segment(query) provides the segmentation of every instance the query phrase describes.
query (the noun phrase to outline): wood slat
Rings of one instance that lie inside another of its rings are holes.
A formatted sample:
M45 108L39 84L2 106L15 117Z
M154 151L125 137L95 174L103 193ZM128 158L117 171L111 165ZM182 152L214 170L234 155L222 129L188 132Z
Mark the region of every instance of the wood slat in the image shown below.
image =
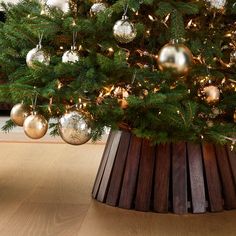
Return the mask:
M105 195L106 195L111 174L115 159L121 136L122 132L123 131L115 131L115 135L111 147L109 154L109 157L106 163L106 165L99 189L97 196L97 200L103 202L105 201Z
M230 165L229 164L227 152L226 147L222 146L217 146L216 149L216 154L218 165L220 172L222 182L224 201L224 207L227 209L231 209L236 208L236 197L235 186L233 181L233 177L231 171Z
M111 131L109 134L106 146L104 151L103 154L100 164L95 181L92 192L92 197L95 198L96 198L99 188L101 181L106 165L107 159L108 161L110 151L113 141L113 140L115 136L115 131Z
M149 140L143 140L142 147L140 163L138 181L136 196L135 205L135 209L141 211L146 211L150 210L150 203L152 191L153 177L155 158L155 146L151 146Z
M223 209L223 205L221 193L221 187L216 160L214 146L211 144L204 143L202 147L203 147L203 157L206 175L208 193L209 197L210 206L210 210L213 212L222 211Z
M170 161L171 159L170 154L171 156L170 149L170 144L163 144L157 146L156 157L155 171L154 190L154 211L165 213L163 212L168 212L168 204L169 190L170 170Z
M124 173L125 165L130 142L131 134L132 133L128 132L123 131L121 137L120 143L118 149L112 173L111 180L109 187L108 193L107 194L106 203L113 206L116 206L118 202L119 198L122 181Z
M128 157L125 170L123 182L121 190L121 193L119 201L119 207L129 209L133 206L132 205L135 195L135 193L139 164L141 147L142 143L142 139L136 137L136 136L132 135L131 138L128 154Z
M228 154L231 168L233 175L235 187L236 187L236 154L235 150L233 151L230 150L230 147L227 147Z
M201 213L206 212L206 206L205 208L206 202L205 190L204 181L204 177L203 166L202 155L201 146L200 144L196 144L188 143L187 146L188 159L189 167L190 178L191 194L193 210L193 213Z

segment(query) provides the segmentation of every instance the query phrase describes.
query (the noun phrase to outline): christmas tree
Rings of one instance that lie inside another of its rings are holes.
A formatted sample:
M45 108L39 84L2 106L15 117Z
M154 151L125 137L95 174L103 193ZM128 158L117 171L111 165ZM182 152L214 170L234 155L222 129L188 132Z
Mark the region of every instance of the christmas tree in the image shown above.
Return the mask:
M69 0L69 3L57 0L44 2L33 0L24 0L16 5L2 4L6 14L6 22L0 24L0 55L1 77L5 82L0 88L0 102L10 102L15 105L11 112L11 119L2 129L8 131L16 125L23 125L27 135L32 138L41 138L47 131L49 118L54 118L50 124L52 136L59 133L66 142L73 144L82 144L91 137L95 140L101 136L105 127L128 129L139 137L146 138L155 143L175 142L180 140L197 142L204 141L222 144L234 144L236 129L236 23L235 25L236 5L234 0L223 1L209 0L189 1L121 0L94 1L90 0Z

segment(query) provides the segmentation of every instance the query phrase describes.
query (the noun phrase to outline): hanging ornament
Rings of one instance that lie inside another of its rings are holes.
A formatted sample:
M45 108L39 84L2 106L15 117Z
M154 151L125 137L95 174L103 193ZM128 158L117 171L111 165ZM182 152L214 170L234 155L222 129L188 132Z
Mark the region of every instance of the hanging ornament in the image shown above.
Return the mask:
M201 90L200 88L200 97L201 95L204 97L202 97L206 102L206 103L210 104L214 104L218 102L219 102L220 98L220 91L218 87L213 85L208 85L204 86Z
M65 13L69 12L70 8L69 5L69 1L67 0L48 0L46 1L46 5L48 5L50 7L54 7L59 9Z
M58 124L59 129L59 133L62 139L67 143L73 145L80 145L85 143L89 141L91 137L91 130L88 124L88 123L83 117L80 112L76 111L68 111L70 112L64 114L59 120L59 126Z
M101 12L105 11L107 7L105 3L100 2L96 2L98 3L94 3L91 7L90 10L90 14L91 16L95 16Z
M31 109L30 108L28 105L21 103L14 105L12 109L11 108L10 116L11 120L17 125L19 126L23 126L23 124L25 120L30 114Z
M26 60L27 66L30 68L34 68L36 67L35 62L39 62L45 64L45 65L49 65L50 61L50 57L42 48L42 43L41 45L43 34L42 34L40 35L39 36L39 41L38 45L27 53Z
M163 70L169 69L170 70L174 73L178 75L187 75L190 70L191 66L193 62L193 56L190 50L183 44L175 43L174 41L163 46L159 52L158 57L158 64L160 69Z
M43 115L39 114L36 113L38 112L33 112L32 114L25 119L23 126L25 134L30 138L35 139L39 139L43 137L46 133L48 129L48 122L44 117Z
M63 55L62 58L62 62L65 63L75 63L79 61L79 55L78 51L77 51L75 46L73 46L72 45L71 50L66 51Z
M225 6L227 2L227 0L206 0L206 2L210 3L210 7L217 10L224 10Z
M125 15L123 15L121 20L118 20L113 27L113 34L116 40L121 43L129 43L134 40L137 34L137 32L135 28L134 24L129 21L127 16Z
M230 57L230 62L232 63L236 63L236 50L235 50L231 52Z

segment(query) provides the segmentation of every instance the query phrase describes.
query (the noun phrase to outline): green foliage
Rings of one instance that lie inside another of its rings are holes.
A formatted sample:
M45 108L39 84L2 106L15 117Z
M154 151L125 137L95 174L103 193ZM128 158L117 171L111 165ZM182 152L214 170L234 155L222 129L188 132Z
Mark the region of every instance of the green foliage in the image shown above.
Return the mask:
M179 1L169 0L165 1L143 0L107 0L108 8L96 16L90 16L89 11L93 1L87 0L82 1L72 0L77 8L76 12L63 13L60 9L53 7L46 9L47 14L42 14L42 5L36 0L24 0L16 5L2 4L6 12L6 23L0 23L0 89L0 102L8 102L17 103L23 101L29 105L38 93L37 109L47 118L57 118L63 114L66 108L80 102L84 104L83 112L89 117L93 140L99 139L103 133L105 125L116 130L122 124L128 125L137 136L150 139L154 143L160 143L183 140L196 142L204 139L211 142L223 144L235 137L236 129L233 117L236 107L236 95L235 91L236 75L235 64L228 68L229 57L231 50L232 38L226 37L227 33L232 32L236 14L235 1L229 0L224 13L209 8L204 1ZM156 56L162 46L172 39L181 39L191 50L195 58L195 62L190 73L183 77L176 76L169 71L159 71ZM137 37L131 42L127 44L118 43L113 36L112 30L116 21L121 19L126 7L129 20L134 23L137 31ZM51 55L51 61L49 67L37 62L36 68L28 68L25 61L27 53L38 44L38 36L43 33L42 48ZM198 95L203 86L199 81L200 76L204 77L210 73L213 78L212 84L219 87L221 91L220 103L208 104ZM80 60L75 63L62 63L61 58L64 52L70 49L73 43L72 34L77 31L76 45L79 50ZM120 105L120 94L116 94L116 88L126 89L130 95L126 99L129 107L123 109ZM55 122L50 124L51 135L58 135L58 124ZM9 131L15 126L12 122L8 121L2 130ZM215 110L219 111L216 115Z

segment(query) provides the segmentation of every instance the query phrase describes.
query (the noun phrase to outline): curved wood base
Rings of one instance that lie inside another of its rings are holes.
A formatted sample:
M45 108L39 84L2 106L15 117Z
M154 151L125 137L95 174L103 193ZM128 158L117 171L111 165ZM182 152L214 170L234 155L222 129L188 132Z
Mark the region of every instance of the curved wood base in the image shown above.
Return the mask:
M232 209L236 209L236 153L229 150L229 148L205 143L201 145L182 142L173 144L168 144L151 146L148 140L138 138L126 131L112 131L109 136L94 185L92 194L95 199L101 202L114 206L127 209L134 209L139 211L172 212L179 214L184 214L190 212L194 213L215 212Z

